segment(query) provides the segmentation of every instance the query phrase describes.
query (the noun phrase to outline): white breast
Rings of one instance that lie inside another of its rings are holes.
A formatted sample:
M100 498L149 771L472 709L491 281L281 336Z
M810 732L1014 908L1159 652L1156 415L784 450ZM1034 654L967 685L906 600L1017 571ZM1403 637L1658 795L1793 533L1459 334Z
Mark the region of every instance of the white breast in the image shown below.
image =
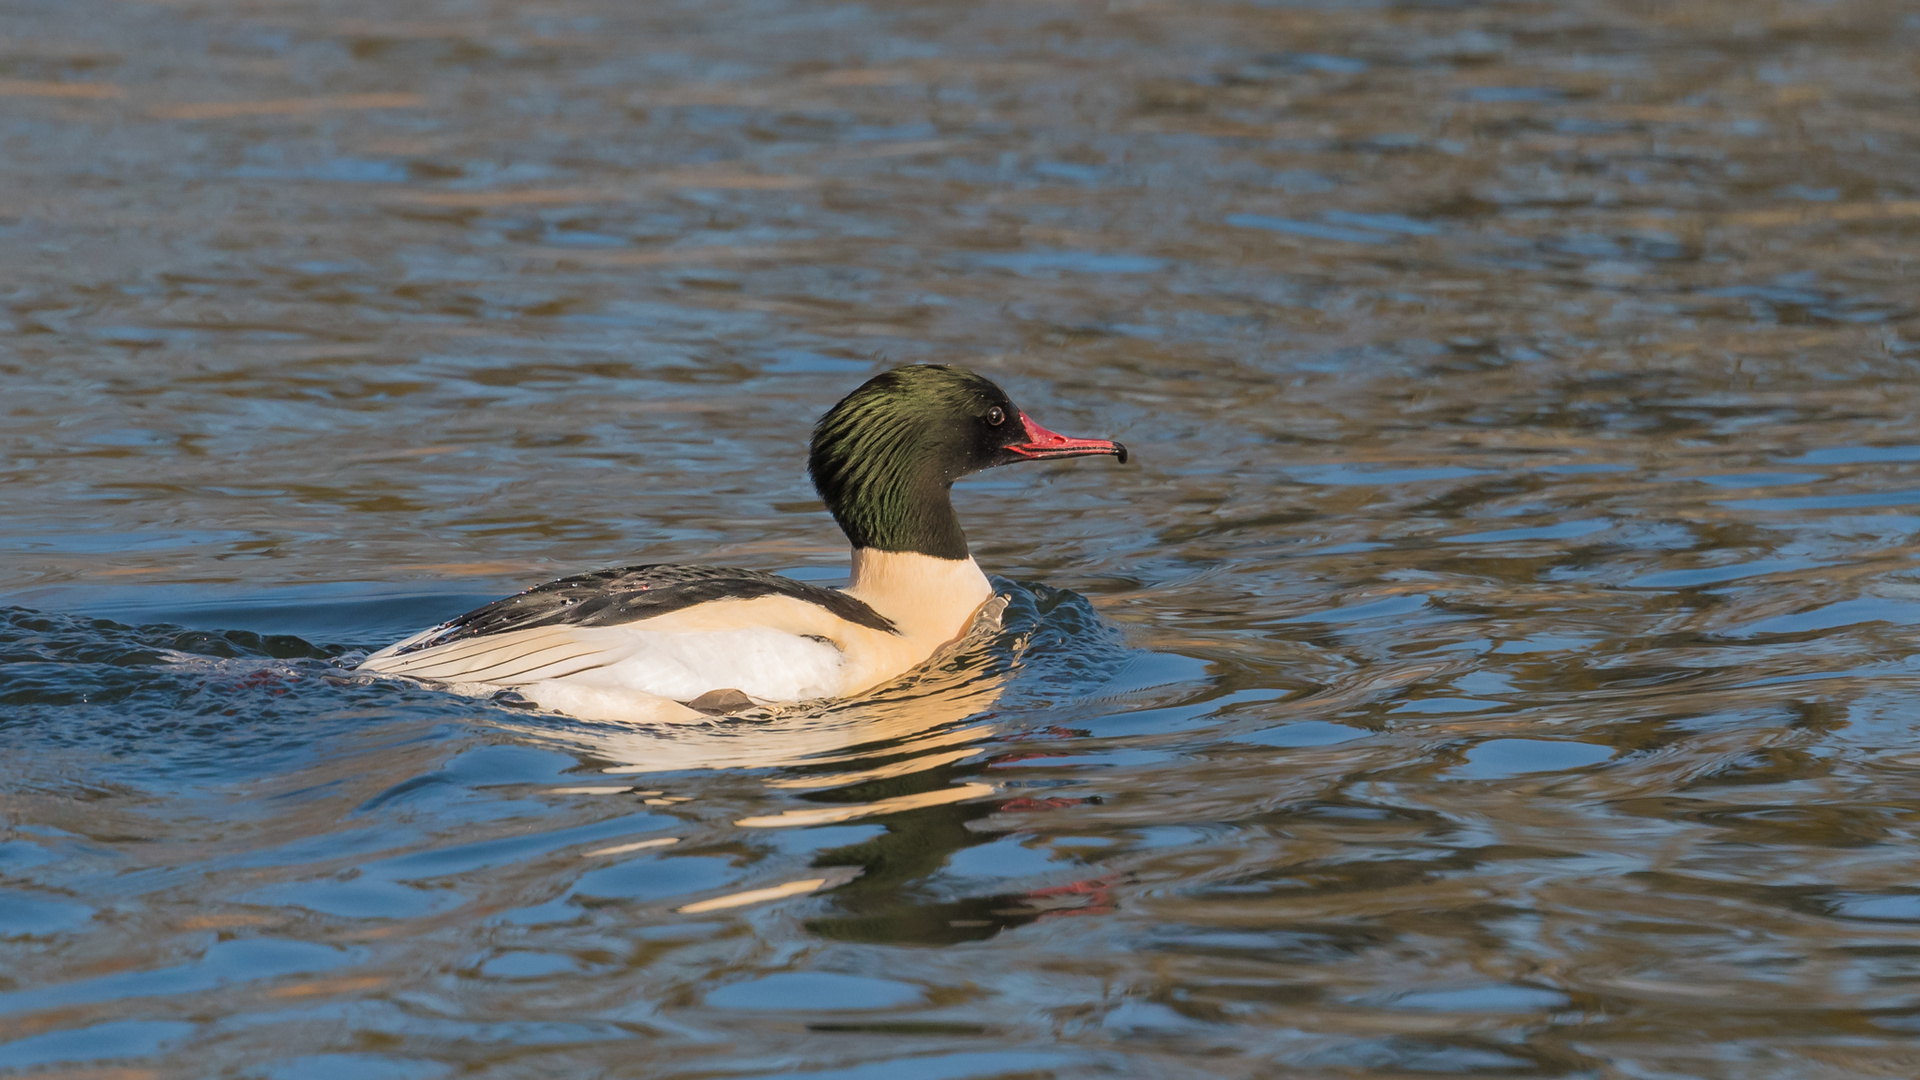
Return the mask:
M585 686L631 689L686 702L715 689L736 689L759 701L792 701L831 696L842 690L845 655L830 641L792 634L781 630L756 628L718 631L654 631L608 628L604 633L620 635L624 659L574 675L567 681Z
M736 689L759 701L794 701L845 693L849 665L844 651L829 638L778 627L754 626L723 628L685 627L686 620L664 618L611 627L550 626L483 636L404 653L405 642L370 656L359 669L463 686L520 688L555 682L590 690L633 692L676 701L689 701L715 689Z

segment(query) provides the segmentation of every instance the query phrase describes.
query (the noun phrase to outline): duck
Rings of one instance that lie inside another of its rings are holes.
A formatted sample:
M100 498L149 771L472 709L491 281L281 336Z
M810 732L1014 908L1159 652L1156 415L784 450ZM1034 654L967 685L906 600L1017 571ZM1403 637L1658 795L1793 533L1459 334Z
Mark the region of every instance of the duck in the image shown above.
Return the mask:
M374 652L355 668L360 674L396 676L472 695L506 696L516 704L585 719L612 721L707 720L762 706L854 696L900 678L965 633L996 592L973 556L949 495L956 480L1001 465L1109 455L1126 464L1129 450L1116 440L1062 436L1035 423L996 383L969 368L912 364L876 374L829 409L812 429L807 467L813 485L851 547L850 578L845 588L829 588L757 570L722 566L662 563L611 568L560 578L490 603Z

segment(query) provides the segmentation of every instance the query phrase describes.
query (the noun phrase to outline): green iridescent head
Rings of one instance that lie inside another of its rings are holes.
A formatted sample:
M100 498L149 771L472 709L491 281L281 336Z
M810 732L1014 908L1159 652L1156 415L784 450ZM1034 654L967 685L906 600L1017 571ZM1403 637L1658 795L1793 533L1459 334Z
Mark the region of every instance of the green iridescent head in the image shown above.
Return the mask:
M949 366L920 365L894 369L869 380L828 411L814 427L809 462L809 475L829 510L855 547L920 553L953 560L968 558L967 540L952 509L949 492L952 482L973 472L1018 461L1101 454L1127 459L1126 447L1108 440L1072 439L1048 431L1029 420L997 385L970 370Z

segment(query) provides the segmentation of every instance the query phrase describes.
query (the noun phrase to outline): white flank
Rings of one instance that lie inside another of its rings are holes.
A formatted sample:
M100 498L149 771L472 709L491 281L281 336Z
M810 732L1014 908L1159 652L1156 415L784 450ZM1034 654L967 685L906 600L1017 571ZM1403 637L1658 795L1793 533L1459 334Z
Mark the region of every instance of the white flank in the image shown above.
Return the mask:
M787 701L832 695L841 688L845 657L833 643L779 629L754 627L725 630L650 630L647 621L626 626L602 627L553 626L488 635L402 654L384 650L360 665L363 669L444 683L481 683L498 687L524 687L561 680L580 687L637 691L684 702L716 688L732 688L760 701Z

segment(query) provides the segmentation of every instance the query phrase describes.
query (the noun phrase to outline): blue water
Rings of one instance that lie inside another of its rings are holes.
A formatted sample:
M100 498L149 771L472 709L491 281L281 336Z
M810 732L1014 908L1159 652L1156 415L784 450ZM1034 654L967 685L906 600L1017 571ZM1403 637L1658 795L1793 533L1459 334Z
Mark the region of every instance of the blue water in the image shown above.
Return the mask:
M1483 1076L1758 1080L1915 1075L1920 897L1915 878L1920 338L1912 258L1920 216L1916 16L1864 0L1669 5L1356 3L613 3L198 6L19 0L0 16L0 1074L83 1078L1194 1078ZM602 566L701 560L839 582L848 552L806 480L802 448L819 413L872 373L910 361L973 365L1051 429L1124 439L1134 458L995 469L955 488L975 554L1010 602L1004 617L901 684L863 697L676 728L591 723L350 672L366 651L526 585Z

